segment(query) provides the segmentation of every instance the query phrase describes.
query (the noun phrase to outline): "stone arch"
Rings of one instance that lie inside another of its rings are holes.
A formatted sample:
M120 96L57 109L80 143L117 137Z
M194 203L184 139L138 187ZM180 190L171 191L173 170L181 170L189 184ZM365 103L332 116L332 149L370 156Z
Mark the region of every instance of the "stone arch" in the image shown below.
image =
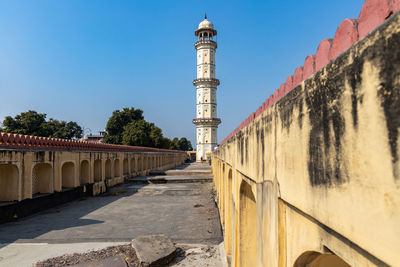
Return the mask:
M98 159L94 161L94 181L97 182L102 180L102 164L100 159Z
M239 213L239 262L241 267L251 267L256 266L256 201L250 185L246 181L242 181L240 188Z
M90 183L90 173L89 162L88 160L84 160L81 162L80 169L80 185L82 185Z
M140 155L138 158L138 160L137 171L141 171L142 169L142 159Z
M146 156L144 159L144 170L148 170L149 169L149 165L150 157Z
M110 179L112 178L111 165L111 160L109 159L107 159L105 163L105 179Z
M129 169L128 160L126 157L123 161L123 173L124 177L125 175L129 175Z
M227 184L225 202L225 233L226 253L229 255L233 254L232 253L232 242L233 230L232 232L233 226L233 219L232 212L233 214L232 201L232 170L233 169L229 168L227 178Z
M12 164L0 164L0 201L13 201L18 200L19 194L19 173L18 168L16 165Z
M38 163L33 167L32 174L32 195L40 193L53 193L53 176L52 165L48 163Z
M75 164L72 162L67 162L62 165L62 187L65 188L71 188L75 186Z
M133 156L130 160L130 173L132 174L136 171L137 171L135 162L135 158Z
M348 264L339 257L337 255L329 253L322 253L314 251L307 251L303 253L296 259L296 260L293 266L294 267L350 267L350 265Z
M119 159L115 159L114 162L114 177L120 177L120 161Z

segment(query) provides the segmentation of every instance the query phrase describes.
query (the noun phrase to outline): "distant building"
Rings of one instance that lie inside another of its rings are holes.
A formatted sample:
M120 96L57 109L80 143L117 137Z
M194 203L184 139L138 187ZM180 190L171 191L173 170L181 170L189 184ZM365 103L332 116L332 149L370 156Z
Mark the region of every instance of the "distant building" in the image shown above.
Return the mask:
M84 141L85 141L93 143L103 143L104 138L106 134L106 132L104 131L99 131L99 134L97 135L90 134L86 136L81 140Z

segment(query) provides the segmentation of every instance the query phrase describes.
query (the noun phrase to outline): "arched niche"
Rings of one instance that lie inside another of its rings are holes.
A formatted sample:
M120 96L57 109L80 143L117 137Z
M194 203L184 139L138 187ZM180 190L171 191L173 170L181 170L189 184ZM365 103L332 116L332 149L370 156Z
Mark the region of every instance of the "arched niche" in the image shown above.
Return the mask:
M114 162L114 177L120 177L120 161L119 159L115 159Z
M296 260L293 266L294 267L350 267L350 265L346 263L346 262L336 255L331 253L322 253L314 251L307 251L303 253L296 259Z
M32 174L32 195L38 194L41 193L53 193L53 182L52 184L53 176L52 165L48 163L38 163L33 167Z
M18 183L19 185L19 173L18 168L16 165L12 164L0 164L0 201L13 201L18 200L19 192Z
M71 188L75 186L75 166L73 162L67 162L62 165L62 187L65 188Z
M102 179L102 163L100 159L98 159L94 161L94 181L97 182L101 181Z
M239 262L241 267L251 267L256 266L256 202L255 197L252 191L251 187L246 181L242 181L240 188L239 215Z
M89 162L88 160L84 160L81 162L80 169L80 184L82 185L90 183L90 173Z
M106 179L110 179L112 178L111 165L111 160L109 159L107 159L105 163L105 177Z

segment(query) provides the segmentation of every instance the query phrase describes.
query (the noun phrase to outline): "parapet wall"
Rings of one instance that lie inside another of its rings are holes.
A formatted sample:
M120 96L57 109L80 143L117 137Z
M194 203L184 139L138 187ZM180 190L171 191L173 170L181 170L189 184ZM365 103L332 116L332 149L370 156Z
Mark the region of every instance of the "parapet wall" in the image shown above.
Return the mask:
M320 46L330 46L328 54L334 58L306 79L297 79L299 83L285 93L285 97L275 98L264 108L245 122L213 153L212 162L218 204L225 235L225 244L228 257L235 266L399 266L400 231L400 163L399 159L400 97L400 13L393 14L378 27L367 35L368 29L376 27L365 23L364 17L371 5L378 9L378 18L384 18L379 11L388 3L399 6L398 1L366 1L356 28L353 20L341 24L354 23L349 29L358 29L358 36L366 36L354 43L347 51L343 48L336 50L338 41L323 41ZM349 31L345 36L353 36Z
M91 143L79 141L10 134L0 133L0 202L5 206L5 202L20 201L77 187L90 188L95 196L105 191L107 186L112 186L123 182L125 178L146 174L151 170L172 168L183 163L187 157L186 153L182 151L169 150L143 147L112 145L97 143Z

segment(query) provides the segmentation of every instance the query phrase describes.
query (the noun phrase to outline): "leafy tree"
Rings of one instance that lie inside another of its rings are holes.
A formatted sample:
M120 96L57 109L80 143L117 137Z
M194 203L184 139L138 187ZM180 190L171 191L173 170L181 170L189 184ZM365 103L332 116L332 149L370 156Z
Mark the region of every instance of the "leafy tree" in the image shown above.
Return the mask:
M112 115L109 119L106 126L107 135L104 139L104 143L120 144L124 143L123 142L123 137L124 127L130 123L136 121L142 120L144 119L143 115L143 111L141 109L137 109L133 108L125 108L121 111L119 110L115 110Z
M153 144L152 140L150 136L151 132L151 129L153 125L144 120L139 120L137 121L133 121L124 127L122 139L122 142L124 145L141 146L151 147Z
M164 139L163 134L161 129L153 124L151 127L150 133L150 137L152 144L152 146L158 148L162 148Z
M179 150L188 151L192 151L193 149L193 148L190 141L188 140L184 137L182 137L178 142L178 144Z
M3 131L6 132L11 133L28 135L43 136L48 136L48 132L44 129L44 125L46 122L46 114L42 113L38 113L35 111L30 110L17 115L14 118L10 116L6 116L3 122L4 127Z
M175 138L171 140L170 149L175 150L179 150L179 139L175 137Z
M106 126L107 135L104 140L107 143L128 145L153 147L166 149L181 150L193 150L191 143L185 138L178 139L177 137L172 140L163 136L162 129L153 124L148 122L144 119L142 110L132 107L130 108L125 108L121 111L119 110L115 110L109 119Z
M166 137L162 137L161 144L162 145L158 148L166 149L170 149L171 144L171 140L170 139Z
M83 131L81 127L75 122L57 121L59 120L50 119L45 125L46 128L49 132L49 136L57 138L62 138L71 139L75 137L77 138L81 138L83 133Z
M76 122L72 122L60 121L53 119L46 121L46 114L37 112L32 110L16 115L14 118L10 116L5 117L3 123L4 127L1 131L12 133L38 136L60 138L70 139L74 138L78 139L82 137L83 130Z

